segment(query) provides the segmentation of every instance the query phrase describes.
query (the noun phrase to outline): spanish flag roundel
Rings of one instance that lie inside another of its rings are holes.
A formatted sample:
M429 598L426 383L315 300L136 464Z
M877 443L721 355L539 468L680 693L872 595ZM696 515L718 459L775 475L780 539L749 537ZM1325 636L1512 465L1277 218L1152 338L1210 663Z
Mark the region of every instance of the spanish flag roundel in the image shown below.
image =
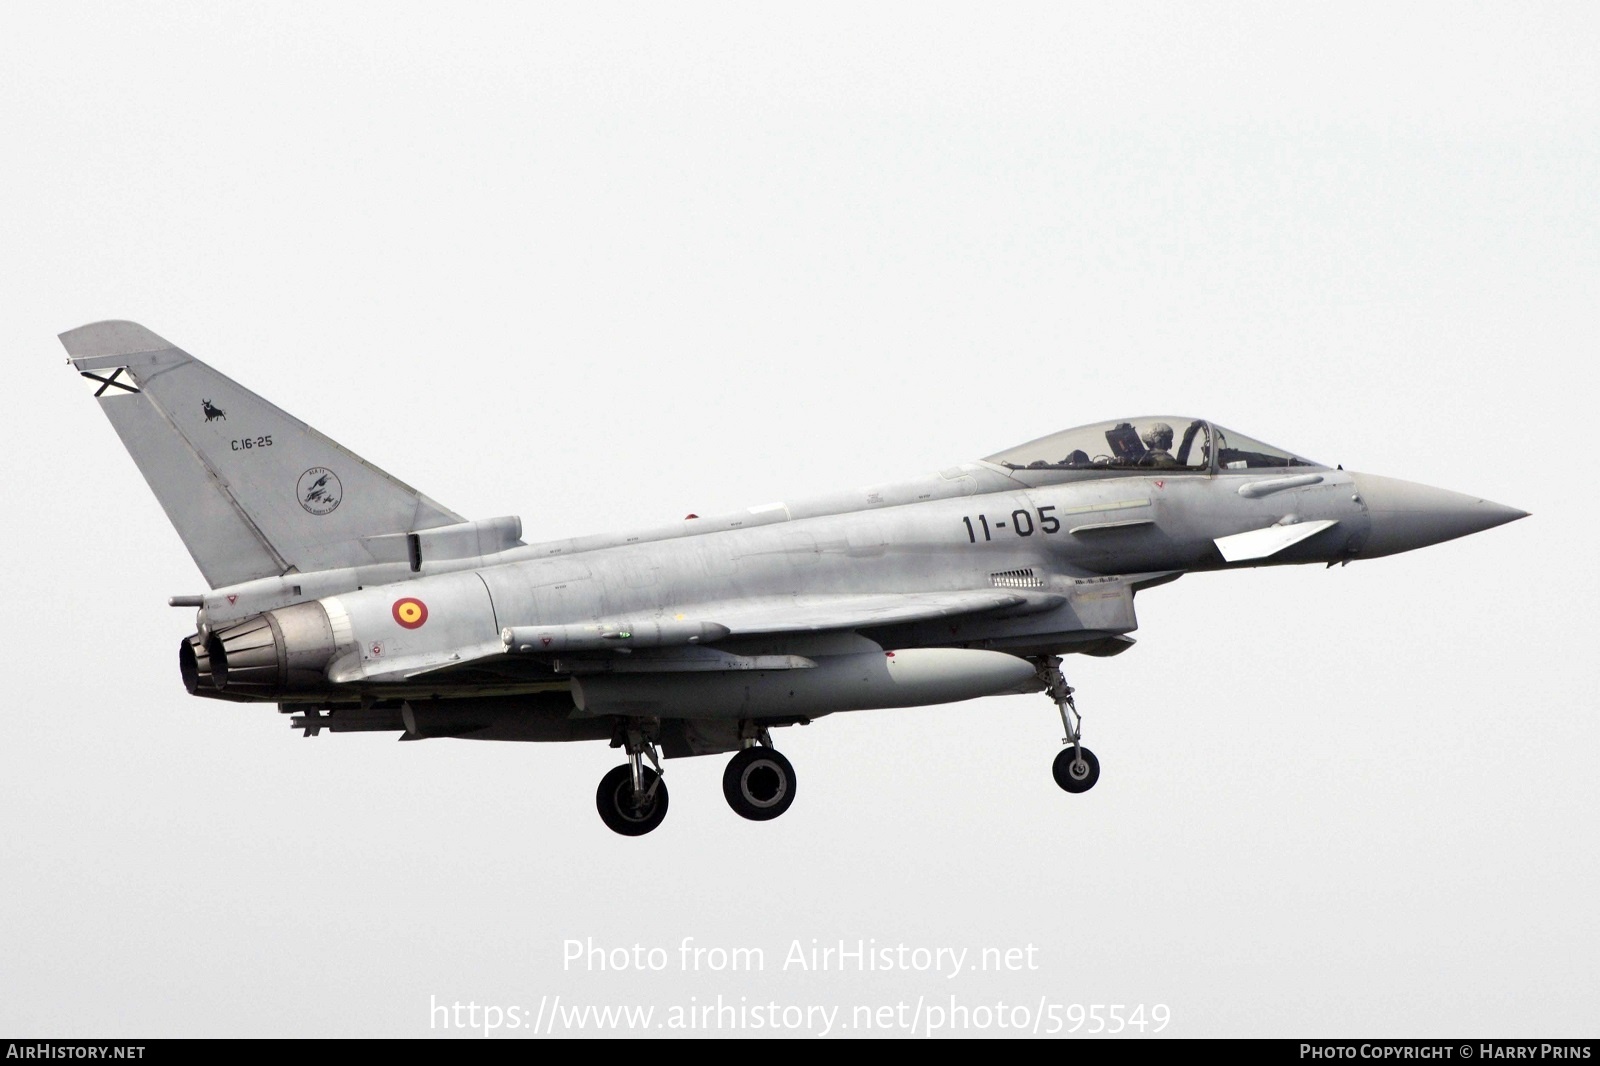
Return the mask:
M407 597L396 601L393 605L392 610L393 617L398 624L407 629L415 629L420 627L428 620L428 610L425 604L419 599L412 597Z

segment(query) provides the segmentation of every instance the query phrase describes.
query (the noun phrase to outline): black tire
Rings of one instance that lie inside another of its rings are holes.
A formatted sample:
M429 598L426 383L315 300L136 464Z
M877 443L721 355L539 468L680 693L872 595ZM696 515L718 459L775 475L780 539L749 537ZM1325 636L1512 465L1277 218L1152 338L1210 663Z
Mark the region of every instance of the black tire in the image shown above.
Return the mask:
M1075 767L1074 748L1068 745L1055 758L1052 770L1055 781L1060 788L1070 793L1084 793L1095 785L1100 775L1100 766L1097 758L1088 748L1079 748L1084 766Z
M792 764L777 750L767 747L751 747L739 751L728 762L723 778L723 788L726 801L735 813L749 820L762 821L775 819L789 809L795 798L796 779Z
M606 825L616 833L627 836L638 836L648 833L661 824L668 810L668 793L665 785L654 770L647 767L642 769L642 781L647 792L654 786L653 796L646 804L636 807L633 801L631 767L625 764L610 770L602 779L598 787L596 799L598 812Z

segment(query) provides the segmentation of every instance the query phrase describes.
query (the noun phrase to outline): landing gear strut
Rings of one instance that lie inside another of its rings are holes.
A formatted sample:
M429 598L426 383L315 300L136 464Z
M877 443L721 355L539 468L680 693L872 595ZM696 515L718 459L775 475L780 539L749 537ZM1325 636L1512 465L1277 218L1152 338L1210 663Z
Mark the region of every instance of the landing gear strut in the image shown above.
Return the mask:
M607 827L622 835L637 836L648 833L661 824L668 810L668 793L662 777L661 765L654 738L646 734L642 728L631 723L621 731L620 743L628 757L628 762L609 771L600 781L596 798L598 812ZM648 758L654 769L642 766L643 758Z
M1074 689L1068 684L1060 668L1062 659L1053 656L1039 661L1038 676L1045 686L1046 693L1056 704L1061 716L1066 735L1063 741L1064 747L1054 760L1052 771L1054 779L1060 788L1070 793L1085 793L1098 781L1100 770L1098 759L1092 752L1081 744L1082 720L1073 700Z
M789 760L770 746L770 735L764 726L754 738L746 738L747 746L735 754L728 763L723 776L723 791L729 806L743 818L758 821L771 820L781 815L790 807L795 797L795 772Z

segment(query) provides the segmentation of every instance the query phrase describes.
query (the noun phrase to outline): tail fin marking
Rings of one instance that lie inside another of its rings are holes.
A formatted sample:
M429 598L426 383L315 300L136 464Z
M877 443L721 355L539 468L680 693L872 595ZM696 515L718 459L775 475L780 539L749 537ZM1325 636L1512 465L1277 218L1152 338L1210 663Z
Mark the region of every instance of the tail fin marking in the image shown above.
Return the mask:
M311 571L377 562L363 540L461 523L464 519L142 327L127 321L87 325L60 335L76 370L102 383L96 397L210 585L218 587L293 570Z

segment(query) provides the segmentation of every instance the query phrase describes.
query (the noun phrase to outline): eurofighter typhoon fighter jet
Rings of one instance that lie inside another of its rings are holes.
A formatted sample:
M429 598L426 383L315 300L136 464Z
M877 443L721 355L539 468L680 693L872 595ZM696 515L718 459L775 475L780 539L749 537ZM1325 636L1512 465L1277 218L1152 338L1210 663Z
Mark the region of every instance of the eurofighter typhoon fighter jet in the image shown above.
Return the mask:
M726 802L747 820L779 817L796 798L795 769L773 745L771 731L843 711L928 705L1006 694L1042 692L1059 710L1066 736L1052 767L1056 783L1070 794L1093 788L1100 774L1061 668L1063 655L1116 656L1133 644L1135 594L1193 571L1298 563L1342 563L1420 548L1525 517L1521 510L1423 485L1328 467L1198 418L1163 416L1111 421L1068 430L914 479L630 531L526 545L517 516L468 520L384 472L138 324L110 320L61 334L72 367L98 385L95 395L212 589L169 602L197 609L197 631L179 643L179 669L188 693L213 700L276 704L304 734L394 730L402 740L449 737L513 741L607 740L627 757L600 780L596 806L608 828L638 836L660 825L669 807L660 758L732 753L722 780Z

